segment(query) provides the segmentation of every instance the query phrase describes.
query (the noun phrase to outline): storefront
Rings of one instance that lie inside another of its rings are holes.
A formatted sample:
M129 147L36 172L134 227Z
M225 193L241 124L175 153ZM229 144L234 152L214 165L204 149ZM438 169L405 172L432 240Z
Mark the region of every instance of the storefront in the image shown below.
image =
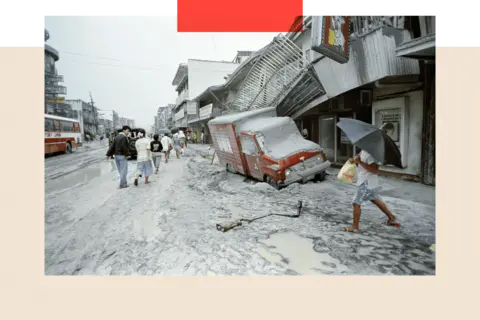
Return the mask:
M319 144L324 150L329 160L336 165L340 166L360 152L336 125L341 118L351 118L370 123L380 128L385 125L390 136L397 144L401 152L404 168L400 169L389 166L380 167L386 173L420 177L422 164L421 158L422 149L423 99L423 90L416 89L417 83L403 85L383 85L379 88L374 84L355 90L346 93L323 103L296 119L300 130L307 129L308 133L308 139Z
M435 96L435 58L436 54L435 37L435 33L436 25L434 16L421 17L418 18L418 25L414 32L415 37L411 40L400 44L396 50L397 57L401 57L418 60L420 64L423 87L423 96L421 97L423 105L422 120L422 129L420 133L421 139L421 165L420 172L421 180L424 184L431 185L435 185L435 158L435 123L436 119Z
M210 132L208 126L208 121L213 118L213 104L209 104L199 109L199 115L197 119L189 121L189 125L192 131L197 133L198 141L201 144L201 133L204 132L205 138L205 143L211 144L211 137Z
M342 118L349 118L358 119L366 122L371 123L371 101L365 101L361 102L358 98L361 93L369 90L354 90L324 102L313 108L298 119L301 130L307 129L308 133L308 139L320 145L324 150L328 158L332 163L342 165L356 154L355 148L337 126L338 121Z

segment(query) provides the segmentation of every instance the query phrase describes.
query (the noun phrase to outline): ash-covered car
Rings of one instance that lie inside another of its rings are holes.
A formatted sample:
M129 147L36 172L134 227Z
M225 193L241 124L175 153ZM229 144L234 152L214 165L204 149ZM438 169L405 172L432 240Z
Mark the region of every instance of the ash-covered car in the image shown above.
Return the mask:
M141 128L135 128L130 131L130 135L131 136L127 137L129 142L130 152L131 159L136 159L137 157L137 151L135 147L135 144L138 139L138 137L137 136L140 131L144 129ZM115 136L122 132L122 129L117 129L115 133ZM113 142L113 139L110 140L110 146Z

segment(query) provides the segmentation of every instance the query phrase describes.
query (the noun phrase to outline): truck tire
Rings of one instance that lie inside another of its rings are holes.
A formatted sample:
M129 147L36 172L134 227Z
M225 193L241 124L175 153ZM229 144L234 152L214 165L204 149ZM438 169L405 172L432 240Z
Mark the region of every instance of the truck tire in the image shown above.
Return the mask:
M323 182L325 180L326 176L326 172L324 171L323 171L319 173L315 176L315 182Z
M276 189L276 190L280 190L280 188L278 184L274 181L272 177L268 176L266 176L265 181L267 183Z

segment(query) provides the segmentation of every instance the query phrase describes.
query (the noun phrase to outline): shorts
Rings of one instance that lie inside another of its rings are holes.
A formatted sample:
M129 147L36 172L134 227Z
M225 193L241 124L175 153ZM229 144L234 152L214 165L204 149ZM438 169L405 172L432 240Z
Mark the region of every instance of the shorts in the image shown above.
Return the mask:
M367 181L358 186L357 189L356 193L352 201L352 205L353 204L361 205L363 202L376 200L383 201L379 194L379 188L371 189L368 188L368 183Z
M154 167L158 169L160 165L161 160L161 156L159 155L152 155L152 159L153 161Z
M149 159L148 161L145 161L137 162L137 168L138 174L139 174L145 177L151 176L153 172L152 163Z

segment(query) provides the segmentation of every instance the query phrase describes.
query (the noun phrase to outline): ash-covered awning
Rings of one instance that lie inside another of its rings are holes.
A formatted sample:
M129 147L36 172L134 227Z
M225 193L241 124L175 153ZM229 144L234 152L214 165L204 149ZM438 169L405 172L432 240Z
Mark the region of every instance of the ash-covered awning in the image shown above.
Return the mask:
M412 39L399 45L396 50L397 57L402 57L423 60L435 60L436 47L435 42L435 34L431 34L426 36Z

